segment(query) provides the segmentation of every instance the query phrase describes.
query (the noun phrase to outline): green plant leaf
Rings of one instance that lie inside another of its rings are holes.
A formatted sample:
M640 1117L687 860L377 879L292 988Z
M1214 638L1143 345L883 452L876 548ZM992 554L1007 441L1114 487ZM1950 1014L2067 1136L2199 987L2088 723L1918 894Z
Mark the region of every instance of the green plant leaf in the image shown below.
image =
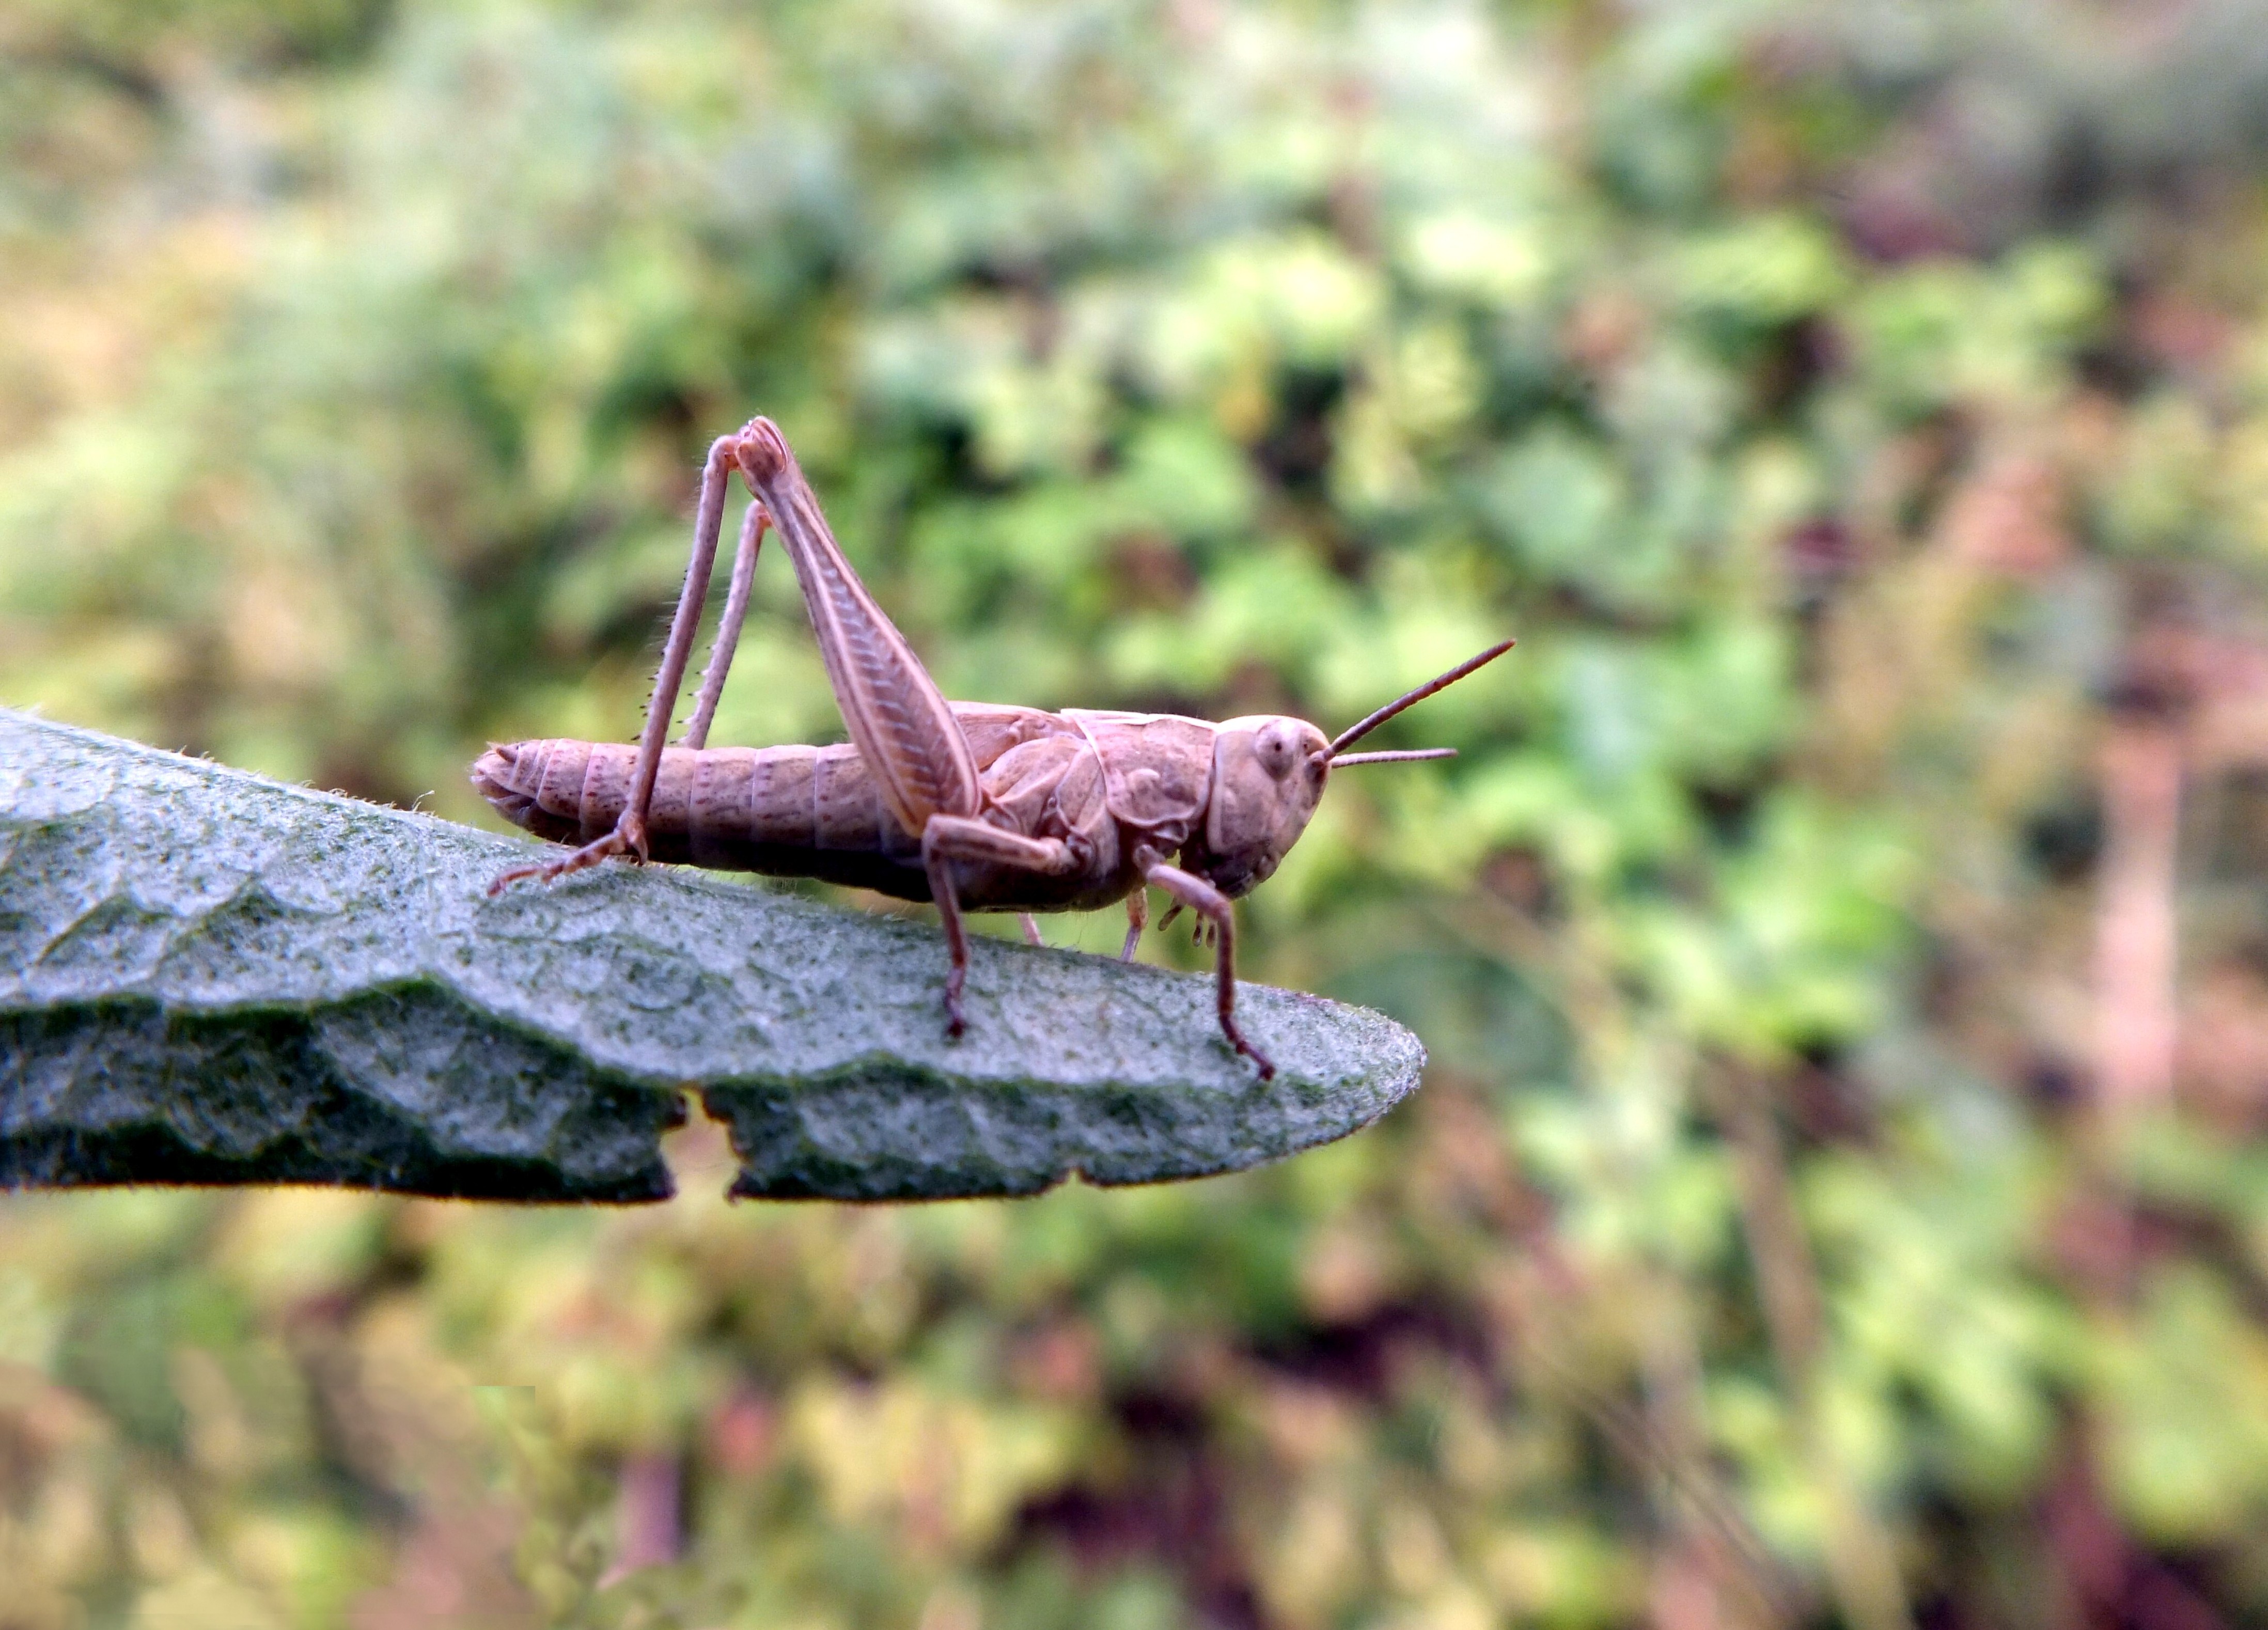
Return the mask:
M532 1200L658 1199L671 1191L659 1136L682 1118L688 1086L731 1131L741 1163L736 1195L893 1199L1030 1193L1073 1173L1112 1185L1241 1169L1346 1134L1382 1113L1416 1086L1425 1053L1410 1033L1368 1011L1263 986L1242 988L1239 1014L1279 1069L1266 1083L1219 1038L1209 978L980 939L974 948L966 1037L946 1038L939 1000L946 958L934 930L677 868L608 866L549 888L484 890L529 845L0 711L0 1184L151 1183L327 1183L423 1193Z

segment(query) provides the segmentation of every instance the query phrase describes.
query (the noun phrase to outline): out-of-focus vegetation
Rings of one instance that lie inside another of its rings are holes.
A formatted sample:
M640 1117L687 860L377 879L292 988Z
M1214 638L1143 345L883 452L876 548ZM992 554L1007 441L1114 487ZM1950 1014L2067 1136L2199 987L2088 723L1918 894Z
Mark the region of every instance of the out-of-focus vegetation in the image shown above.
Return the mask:
M687 1137L688 1198L644 1213L514 1213L301 1191L11 1200L0 1221L0 1625L1071 1626L2229 1626L2268 1619L2268 21L2257 4L151 4L17 0L0 27L0 699L324 785L469 811L460 768L483 737L631 734L705 439L760 409L785 425L869 580L959 697L1349 718L1507 630L1522 650L1394 730L1462 759L1345 776L1290 863L1246 907L1255 974L1388 1007L1433 1044L1430 1086L1382 1129L1261 1174L1168 1190L895 1211L724 1206L713 1132ZM837 725L786 572L769 559L718 740L824 739Z

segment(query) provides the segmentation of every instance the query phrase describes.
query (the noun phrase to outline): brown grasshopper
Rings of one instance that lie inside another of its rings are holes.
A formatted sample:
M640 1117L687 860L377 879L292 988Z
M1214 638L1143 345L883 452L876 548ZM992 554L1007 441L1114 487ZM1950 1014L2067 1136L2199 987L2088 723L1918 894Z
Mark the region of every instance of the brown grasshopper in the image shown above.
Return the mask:
M1504 653L1506 640L1373 712L1333 740L1298 718L1252 715L1219 723L1175 716L948 702L845 559L778 427L761 417L714 443L706 460L688 573L667 638L644 729L637 745L542 739L493 747L473 766L473 784L505 818L544 837L583 845L560 859L504 873L490 893L528 875L551 881L616 855L831 881L938 905L951 957L944 999L951 1036L965 1029L961 998L968 956L962 910L1023 911L1027 937L1039 939L1031 911L1089 910L1125 900L1130 923L1121 957L1131 959L1145 922L1145 887L1155 885L1197 915L1218 951L1218 1014L1226 1038L1268 1078L1274 1068L1235 1023L1233 902L1269 877L1309 822L1334 766L1450 756L1454 749L1348 754L1348 747L1383 722ZM850 742L827 748L705 749L705 741L744 617L765 528L777 528L795 571ZM729 479L737 469L752 489L717 639L681 744L665 746L712 572Z

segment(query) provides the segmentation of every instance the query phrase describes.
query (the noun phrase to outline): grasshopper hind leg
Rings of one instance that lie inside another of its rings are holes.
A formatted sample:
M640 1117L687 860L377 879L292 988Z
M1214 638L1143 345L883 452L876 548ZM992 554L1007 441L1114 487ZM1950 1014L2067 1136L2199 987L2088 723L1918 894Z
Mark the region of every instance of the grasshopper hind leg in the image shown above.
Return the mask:
M656 678L624 805L614 831L558 861L506 871L489 887L492 896L514 881L532 875L548 882L625 852L643 860L648 857L647 823L663 749L697 633L713 568L729 479L736 465L741 439L725 436L711 445L705 464L688 572ZM737 637L740 614L729 608L716 656L702 687L706 706L696 710L697 725L690 745L702 745ZM755 550L769 512L751 512L744 526L733 579L739 587L753 574ZM742 587L739 606L745 611L747 592Z
M490 881L486 892L491 898L500 894L513 882L534 876L545 884L600 863L608 859L627 853L640 860L645 859L618 827L600 838L580 847L557 860L507 870Z
M710 661L698 687L693 716L681 739L683 746L697 749L704 748L736 647L751 596L755 571L763 533L770 520L760 499L747 505L737 544L725 605L721 616Z

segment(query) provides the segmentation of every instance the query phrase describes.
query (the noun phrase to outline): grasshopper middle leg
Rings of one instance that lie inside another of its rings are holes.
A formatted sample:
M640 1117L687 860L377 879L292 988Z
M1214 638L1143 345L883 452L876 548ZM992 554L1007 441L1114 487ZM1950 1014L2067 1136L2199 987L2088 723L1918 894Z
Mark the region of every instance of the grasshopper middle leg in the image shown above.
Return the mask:
M1125 903L1129 921L1129 925L1119 958L1122 962L1130 962L1134 956L1145 927L1147 913L1146 884L1139 885L1128 896Z
M974 818L939 815L930 817L922 835L922 854L932 896L942 922L951 959L945 995L949 1034L957 1036L964 1032L966 1021L961 1000L968 958L968 946L952 867L954 861L984 862L1052 874L1066 871L1077 862L1069 845L1058 838L1035 838L1004 830Z

